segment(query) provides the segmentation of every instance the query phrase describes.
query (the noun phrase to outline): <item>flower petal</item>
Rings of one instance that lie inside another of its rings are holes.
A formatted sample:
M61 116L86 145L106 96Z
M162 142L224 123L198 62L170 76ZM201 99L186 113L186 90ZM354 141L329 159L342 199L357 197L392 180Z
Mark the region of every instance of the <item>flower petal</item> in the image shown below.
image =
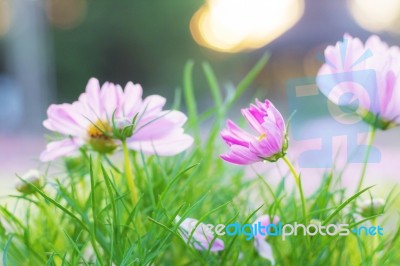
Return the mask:
M224 250L224 243L221 239L217 238L213 241L215 237L213 232L208 228L206 224L202 223L198 223L199 221L195 219L191 218L186 218L179 226L179 232L182 237L185 241L187 243L193 246L196 250L206 251L210 249L211 252L216 252ZM174 221L178 222L180 221L180 217L176 217ZM188 243L191 234L193 234L190 243Z
M250 126L254 129L260 134L264 133L260 122L256 119L252 113L249 108L246 108L241 110L242 114L246 119ZM254 113L254 110L253 111Z
M132 82L128 82L125 87L124 90L123 109L125 117L126 116L132 117L139 111L140 107L142 104L142 96L143 90L140 84L133 84Z
M147 97L143 100L143 102L140 110L140 114L144 113L143 118L144 119L157 115L160 111L161 113L162 109L166 102L166 100L164 97L157 95L152 95Z
M262 159L258 157L247 148L239 145L232 145L229 152L220 156L222 159L226 161L234 164L245 165L251 164L257 162L262 161Z
M272 103L272 102L267 99L263 103L256 99L257 106L259 106L259 108L263 109L266 114L266 115L263 121L264 122L270 121L278 127L280 131L285 132L285 123L283 118L282 115Z
M269 215L263 215L259 217L258 217L253 224L253 226L256 225L258 226L259 222L262 226L266 226L265 227L271 224L271 223L276 224L278 224L280 219L278 216L275 216L272 221ZM259 234L255 234L255 238L260 238L258 239L264 240L267 234L267 232L261 232L265 235ZM258 230L260 230L259 228Z
M178 128L162 138L158 139L151 140L135 140L134 138L128 139L128 147L135 150L140 151L146 154L156 154L160 156L172 156L182 152L190 147L193 143L193 138L190 136L184 133L183 129Z
M43 161L51 161L57 159L58 157L71 155L79 149L83 144L83 142L78 139L74 139L68 138L70 139L63 139L65 140L51 142L47 144L46 149L40 156L40 160Z
M400 99L399 94L400 86L397 81L400 77L400 66L398 63L400 59L400 51L399 47L391 47L375 35L370 36L364 45L359 39L345 35L343 42L338 42L334 47L330 46L325 49L325 55L326 63L320 68L317 78L317 83L319 88L335 105L351 107L359 115L363 116L367 113L371 113L379 117L384 122L389 122L398 123L397 118L400 123ZM352 100L347 103L340 103L339 98L346 93L354 95ZM375 119L364 119L369 123L375 123ZM356 101L358 99L357 106L352 106Z
M254 242L254 246L260 256L270 261L272 265L275 265L275 260L274 258L272 249L269 243L264 240L258 239L260 238L255 238Z
M64 104L56 105L52 104L54 105L50 105L47 111L48 119L43 122L43 124L47 129L61 133L67 135L77 136L85 132L83 127L85 122L83 116L77 113L71 104Z
M104 107L104 110L106 114L106 117L110 122L115 111L115 116L118 116L120 114L121 110L122 103L123 93L121 86L106 82L102 87L101 90L101 101Z
M100 95L100 86L99 81L95 78L91 78L88 83L86 87L86 93L81 94L81 97L85 99L88 106L91 112L91 113L99 115L102 114L103 108ZM87 96L82 96L82 95L86 95Z
M273 156L273 155L281 152L283 148L284 138L283 132L274 124L268 122L263 125L265 131L266 137L261 140L255 140L250 143L249 150L253 153L259 157L266 158Z
M247 147L249 146L249 143L255 139L255 137L245 131L238 126L232 121L228 119L227 124L227 128L222 130L220 134L221 134L222 139L230 146L235 144Z
M186 115L179 111L162 111L156 116L152 117L148 117L139 121L137 125L137 129L134 134L133 139L135 140L148 141L155 140L163 138L168 135L173 131L183 126L187 120Z

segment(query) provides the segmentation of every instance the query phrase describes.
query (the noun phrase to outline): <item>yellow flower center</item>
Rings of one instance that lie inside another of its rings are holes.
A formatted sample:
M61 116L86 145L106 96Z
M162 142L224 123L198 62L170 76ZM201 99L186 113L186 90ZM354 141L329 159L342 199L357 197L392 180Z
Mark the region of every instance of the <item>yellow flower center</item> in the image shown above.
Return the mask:
M263 140L267 137L266 133L261 134L258 138L257 137L258 141L262 141Z
M101 153L109 153L115 150L116 146L117 147L112 138L108 135L106 134L112 134L112 129L108 122L106 121L99 120L94 123L91 123L88 128L87 131L89 138L89 142L94 150L95 150Z
M108 122L99 120L94 123L91 123L87 131L90 138L107 138L109 137L105 135L105 133L109 133L111 132L111 128Z

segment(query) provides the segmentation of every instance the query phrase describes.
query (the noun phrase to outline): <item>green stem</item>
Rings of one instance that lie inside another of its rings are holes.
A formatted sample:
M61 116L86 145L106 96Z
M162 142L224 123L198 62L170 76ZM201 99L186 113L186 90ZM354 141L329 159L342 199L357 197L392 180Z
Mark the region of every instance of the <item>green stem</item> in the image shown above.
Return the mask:
M378 265L376 259L376 255L377 243L377 239L379 236L379 234L372 236L372 244L371 253L372 261L371 265L374 266ZM376 217L371 220L372 225L375 227L377 226L377 219Z
M360 191L363 184L367 168L368 162L368 161L373 143L375 138L376 128L372 126L368 137L367 148L363 162L363 166L360 179L358 184L356 192Z
M287 165L294 178L298 189L300 194L302 206L303 218L306 224L307 224L308 219L307 218L306 203L303 190L302 188L301 179L299 175L297 173L293 165L286 157L282 157L282 158Z
M134 177L132 172L130 160L128 147L127 146L126 141L123 141L122 143L123 147L124 159L124 163L125 175L128 186L130 193L133 206L134 208L136 205L138 200L137 191L134 182Z
M97 230L97 221L95 218L96 212L94 208L93 210L93 226L90 226L90 234L89 232L90 238L89 236L95 255L96 253L97 261L100 265L103 265L102 261L102 257L97 245L98 241L96 236ZM96 183L96 179L100 176L102 165L102 157L103 157L101 153L98 153L96 157L96 163L94 169L93 182L95 185ZM96 193L96 188L95 190L93 186L93 190L92 193ZM92 203L95 208L95 202L92 202ZM98 195L93 196L97 198Z

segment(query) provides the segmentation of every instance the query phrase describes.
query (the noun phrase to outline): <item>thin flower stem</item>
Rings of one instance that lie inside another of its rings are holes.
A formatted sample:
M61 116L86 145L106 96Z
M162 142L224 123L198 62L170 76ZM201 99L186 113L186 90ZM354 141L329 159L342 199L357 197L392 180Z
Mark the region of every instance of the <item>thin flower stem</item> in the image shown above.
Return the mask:
M360 191L363 184L367 168L369 158L373 142L374 142L376 130L376 127L372 126L371 131L370 130L367 144L367 148L363 162L363 166L360 179L358 184L356 192Z
M372 246L371 251L372 261L371 265L374 266L378 265L376 259L376 255L377 243L377 239L379 236L379 234L378 234L372 237ZM375 227L377 226L377 219L376 217L371 220L372 225Z
M306 225L307 223L307 217L306 204L304 194L302 187L300 176L297 173L292 163L285 157L282 158L287 165L294 178L300 194L302 204L303 220L304 218Z
M124 163L125 175L129 190L130 190L130 193L133 206L134 208L136 205L138 200L137 191L134 182L134 177L132 172L130 159L129 155L129 151L125 140L122 143L123 147L124 159Z

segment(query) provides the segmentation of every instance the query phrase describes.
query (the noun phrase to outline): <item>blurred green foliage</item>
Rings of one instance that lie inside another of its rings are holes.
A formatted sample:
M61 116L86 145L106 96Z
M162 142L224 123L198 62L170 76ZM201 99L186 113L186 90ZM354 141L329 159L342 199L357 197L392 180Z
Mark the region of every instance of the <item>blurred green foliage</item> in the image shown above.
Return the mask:
M53 28L55 68L58 90L59 88L58 98L65 100L74 99L83 89L88 79L93 76L97 77L103 82L107 80L115 83L124 84L130 80L142 84L144 88L153 91L166 90L171 93L176 85L180 83L182 67L188 58L201 58L201 48L195 43L190 34L189 23L192 15L203 2L199 0L191 1L145 1L141 0L133 1L126 0L114 1L99 0L97 1L89 1L85 18L79 25L72 29L65 29Z
M87 81L91 77L97 77L102 82L108 81L124 85L130 80L143 86L146 94L157 93L172 99L177 84L181 84L181 74L185 63L189 58L199 62L207 60L217 69L221 83L239 82L238 77L244 76L263 53L259 51L237 54L229 54L219 53L199 46L192 38L189 26L191 17L204 2L200 0L190 1L146 1L142 0L130 1L126 0L116 1L97 0L89 1L85 18L79 25L72 29L52 28L55 62L55 70L58 93L58 102L70 101L83 91ZM199 97L205 98L205 94L207 90L207 81L202 77L195 77L194 81Z

